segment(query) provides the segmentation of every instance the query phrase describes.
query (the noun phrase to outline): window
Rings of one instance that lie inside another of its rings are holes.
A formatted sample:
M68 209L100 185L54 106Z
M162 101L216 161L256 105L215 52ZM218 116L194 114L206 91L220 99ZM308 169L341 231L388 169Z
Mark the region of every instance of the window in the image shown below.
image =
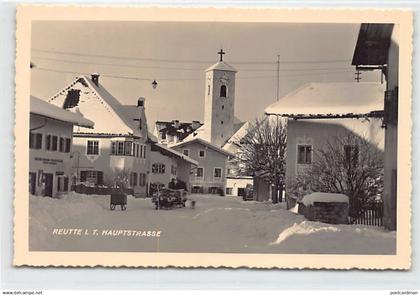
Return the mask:
M140 117L139 122L139 128L141 131L142 127L142 120Z
M224 110L224 105L223 106L222 104L221 109Z
M311 164L312 162L312 146L310 145L298 145L298 154L297 163L300 164Z
M146 184L146 174L144 173L139 173L139 186L145 186Z
M41 149L42 147L42 134L40 133L34 133L30 132L29 145L30 148L35 149Z
M356 166L359 160L359 147L356 145L345 145L344 148L344 157L346 165L346 166L350 166L352 167Z
M184 155L189 156L189 150L188 149L184 149L183 152Z
M140 145L138 144L136 144L136 157L138 158L139 157L139 153Z
M166 132L162 132L161 135L162 140L166 140Z
M208 95L210 95L210 85L209 83L207 89L208 91Z
M114 141L112 142L111 143L111 154L114 155L118 155L135 156L135 154L136 144L130 141Z
M221 122L222 126L224 122L222 120Z
M199 153L199 157L204 158L205 156L205 151L204 150L200 150Z
M137 174L136 172L132 172L130 175L130 186L132 187L137 186Z
M214 178L217 179L221 179L222 175L222 169L220 168L214 168Z
M196 171L196 177L199 178L203 178L204 172L204 168L200 167L198 167Z
M155 174L164 174L165 172L165 165L160 163L156 163L152 164L152 173Z
M220 97L227 97L227 87L224 85L223 84L220 88Z
M61 152L65 152L65 139L61 137L59 139L59 151Z
M226 188L226 195L232 195L233 193L233 188Z
M81 171L80 177L80 181L83 182L88 182L92 183L96 185L102 185L103 183L103 172L101 171L90 170L86 171Z
M88 140L87 143L87 154L90 155L98 155L99 153L99 141Z
M129 156L131 155L132 151L132 142L130 142L126 141L125 143L124 141L124 155Z

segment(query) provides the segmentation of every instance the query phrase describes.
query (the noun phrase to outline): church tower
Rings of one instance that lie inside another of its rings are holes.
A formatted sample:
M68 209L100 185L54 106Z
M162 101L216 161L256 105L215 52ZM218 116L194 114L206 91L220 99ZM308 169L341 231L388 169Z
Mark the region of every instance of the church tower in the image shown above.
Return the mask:
M235 91L235 77L237 70L222 60L225 53L222 49L218 53L220 57L219 61L206 70L205 89L205 109L204 120L205 132L204 139L221 148L227 140L233 135L234 129L234 113Z

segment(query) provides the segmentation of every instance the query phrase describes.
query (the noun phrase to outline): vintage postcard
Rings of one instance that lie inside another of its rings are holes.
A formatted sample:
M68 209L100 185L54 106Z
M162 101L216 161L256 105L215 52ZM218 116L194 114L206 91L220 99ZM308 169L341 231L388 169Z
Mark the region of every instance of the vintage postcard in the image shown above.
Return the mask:
M403 10L261 9L184 9L133 7L34 6L22 4L17 11L14 260L15 266L195 267L352 269L409 269L411 253L410 219L411 213L411 98L412 12Z

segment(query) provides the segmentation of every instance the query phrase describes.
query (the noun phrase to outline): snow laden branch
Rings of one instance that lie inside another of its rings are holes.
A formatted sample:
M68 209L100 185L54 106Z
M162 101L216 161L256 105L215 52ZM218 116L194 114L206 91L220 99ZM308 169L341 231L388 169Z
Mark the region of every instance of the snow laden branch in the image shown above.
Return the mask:
M235 157L238 162L239 169L241 174L264 178L265 181L274 185L273 202L277 202L277 191L281 189L284 185L285 171L286 139L286 129L285 122L280 118L266 117L262 119L256 119L254 123L250 125L246 135L242 139L236 143L239 147L240 153Z
M300 175L297 180L298 186L309 186L310 191L317 192L340 193L347 195L350 200L350 214L355 216L361 207L371 204L379 199L383 190L383 152L374 144L350 132L341 136L335 136L326 140L324 147L314 151L314 157L311 169Z

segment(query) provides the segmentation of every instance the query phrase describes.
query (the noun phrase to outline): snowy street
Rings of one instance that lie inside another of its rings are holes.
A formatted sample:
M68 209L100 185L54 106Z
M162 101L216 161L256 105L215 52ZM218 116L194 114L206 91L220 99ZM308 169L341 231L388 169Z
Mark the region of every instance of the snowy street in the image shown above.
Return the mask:
M302 216L286 210L285 205L251 201L245 202L236 197L221 197L213 195L189 195L196 203L195 209L191 209L189 200L186 207L169 210L155 210L150 199L138 199L128 196L127 211L109 211L110 196L87 196L71 193L60 200L46 197L30 196L30 229L29 242L31 251L119 251L142 252L208 252L231 253L253 253L356 254L395 254L395 232L388 232L377 227L349 225L334 225L308 221Z

